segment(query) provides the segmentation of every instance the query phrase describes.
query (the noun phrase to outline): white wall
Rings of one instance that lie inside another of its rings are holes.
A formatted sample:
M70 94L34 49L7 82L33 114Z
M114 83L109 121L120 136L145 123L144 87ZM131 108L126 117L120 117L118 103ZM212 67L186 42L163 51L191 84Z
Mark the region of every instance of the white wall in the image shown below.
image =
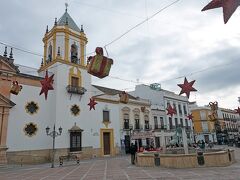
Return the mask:
M49 91L48 98L47 102L42 94L40 97L39 95L41 88L39 87L35 87L23 85L22 91L16 96L11 94L11 101L15 102L16 104L10 111L8 124L7 139L7 143L8 151L34 150L35 149L46 149L51 147L51 138L47 137L45 129L48 124L49 126L52 114L50 110L51 103L49 103L53 97L53 91ZM35 136L30 137L26 136L23 129L28 122L32 122L37 125L38 130ZM25 107L27 103L33 101L37 103L39 107L37 114L31 115L26 112Z

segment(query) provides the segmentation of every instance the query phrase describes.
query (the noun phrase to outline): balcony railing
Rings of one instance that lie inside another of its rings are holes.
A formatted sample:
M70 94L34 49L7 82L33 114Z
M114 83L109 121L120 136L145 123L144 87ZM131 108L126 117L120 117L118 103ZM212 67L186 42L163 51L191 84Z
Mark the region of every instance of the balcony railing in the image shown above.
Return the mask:
M152 130L152 126L148 124L145 124L144 128L145 126L145 130Z
M128 130L130 129L129 123L124 123L123 129Z
M143 129L142 125L138 124L135 124L135 129L133 129L138 131Z
M66 88L68 93L78 94L82 95L87 91L84 87L76 86L68 85Z

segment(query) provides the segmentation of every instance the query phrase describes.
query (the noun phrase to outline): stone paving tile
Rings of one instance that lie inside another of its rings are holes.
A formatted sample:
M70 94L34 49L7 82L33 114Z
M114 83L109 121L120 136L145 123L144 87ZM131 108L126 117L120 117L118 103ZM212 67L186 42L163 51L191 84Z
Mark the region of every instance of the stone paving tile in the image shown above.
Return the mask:
M159 178L155 179L157 180L179 180L179 178L173 177L161 177Z
M154 168L146 168L136 167L130 164L129 157L119 157L115 158L109 158L103 159L82 161L79 165L75 165L67 164L62 167L50 168L49 164L40 166L27 166L24 170L24 167L15 167L0 169L0 180L67 180L131 180L152 180L150 179L159 180L174 180L178 179L195 180L240 180L240 161L233 165L228 167L199 168L187 169L171 169L158 167Z

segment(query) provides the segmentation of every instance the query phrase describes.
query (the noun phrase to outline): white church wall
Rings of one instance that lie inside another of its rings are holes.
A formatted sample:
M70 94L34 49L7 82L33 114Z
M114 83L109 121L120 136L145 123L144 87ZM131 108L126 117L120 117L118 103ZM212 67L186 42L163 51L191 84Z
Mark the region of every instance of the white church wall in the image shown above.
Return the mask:
M51 119L52 115L52 111L49 111L52 109L50 101L54 98L52 91L49 91L48 100L45 100L44 95L39 96L41 89L40 87L35 87L26 85L22 85L23 87L21 92L16 96L11 94L11 100L17 104L10 110L8 126L7 143L8 151L36 150L41 149L49 149L51 146L51 138L47 137L45 129L47 125L52 126ZM31 137L25 135L24 130L23 130L26 124L30 123L31 122L37 125L38 130L37 130L36 134ZM28 114L25 109L26 103L33 101L38 104L39 109L37 113L32 115Z
M56 144L56 148L70 148L70 141L69 134L68 130L75 124L85 131L82 132L82 146L92 146L94 141L90 135L91 125L91 121L88 119L91 119L91 114L89 114L88 106L89 100L91 96L90 81L90 75L84 69L80 69L82 78L82 86L88 90L81 98L80 95L72 94L68 93L66 89L67 85L69 85L69 70L71 67L67 65L62 65L58 67L57 85L58 85L56 108L57 107L56 113L56 117L57 127L62 127L63 131L62 136L57 139ZM80 110L80 114L77 116L72 115L70 109L73 104L79 105ZM84 139L89 139L85 143Z

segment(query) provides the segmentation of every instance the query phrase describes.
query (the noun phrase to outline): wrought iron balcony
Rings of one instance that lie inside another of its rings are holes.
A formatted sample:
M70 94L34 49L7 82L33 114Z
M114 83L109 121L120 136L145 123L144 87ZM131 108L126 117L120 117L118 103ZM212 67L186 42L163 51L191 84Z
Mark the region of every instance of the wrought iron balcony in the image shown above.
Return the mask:
M123 129L128 130L129 130L129 123L124 123Z
M139 131L143 129L142 125L139 124L135 124L135 129L133 130Z
M77 94L83 95L87 90L83 87L77 86L68 85L66 88L68 93Z
M124 123L123 126L123 130L125 131L129 131L133 130L133 125L128 123Z
M151 130L152 130L152 126L148 124L145 124L144 128L145 126L145 130L148 130L146 131Z

